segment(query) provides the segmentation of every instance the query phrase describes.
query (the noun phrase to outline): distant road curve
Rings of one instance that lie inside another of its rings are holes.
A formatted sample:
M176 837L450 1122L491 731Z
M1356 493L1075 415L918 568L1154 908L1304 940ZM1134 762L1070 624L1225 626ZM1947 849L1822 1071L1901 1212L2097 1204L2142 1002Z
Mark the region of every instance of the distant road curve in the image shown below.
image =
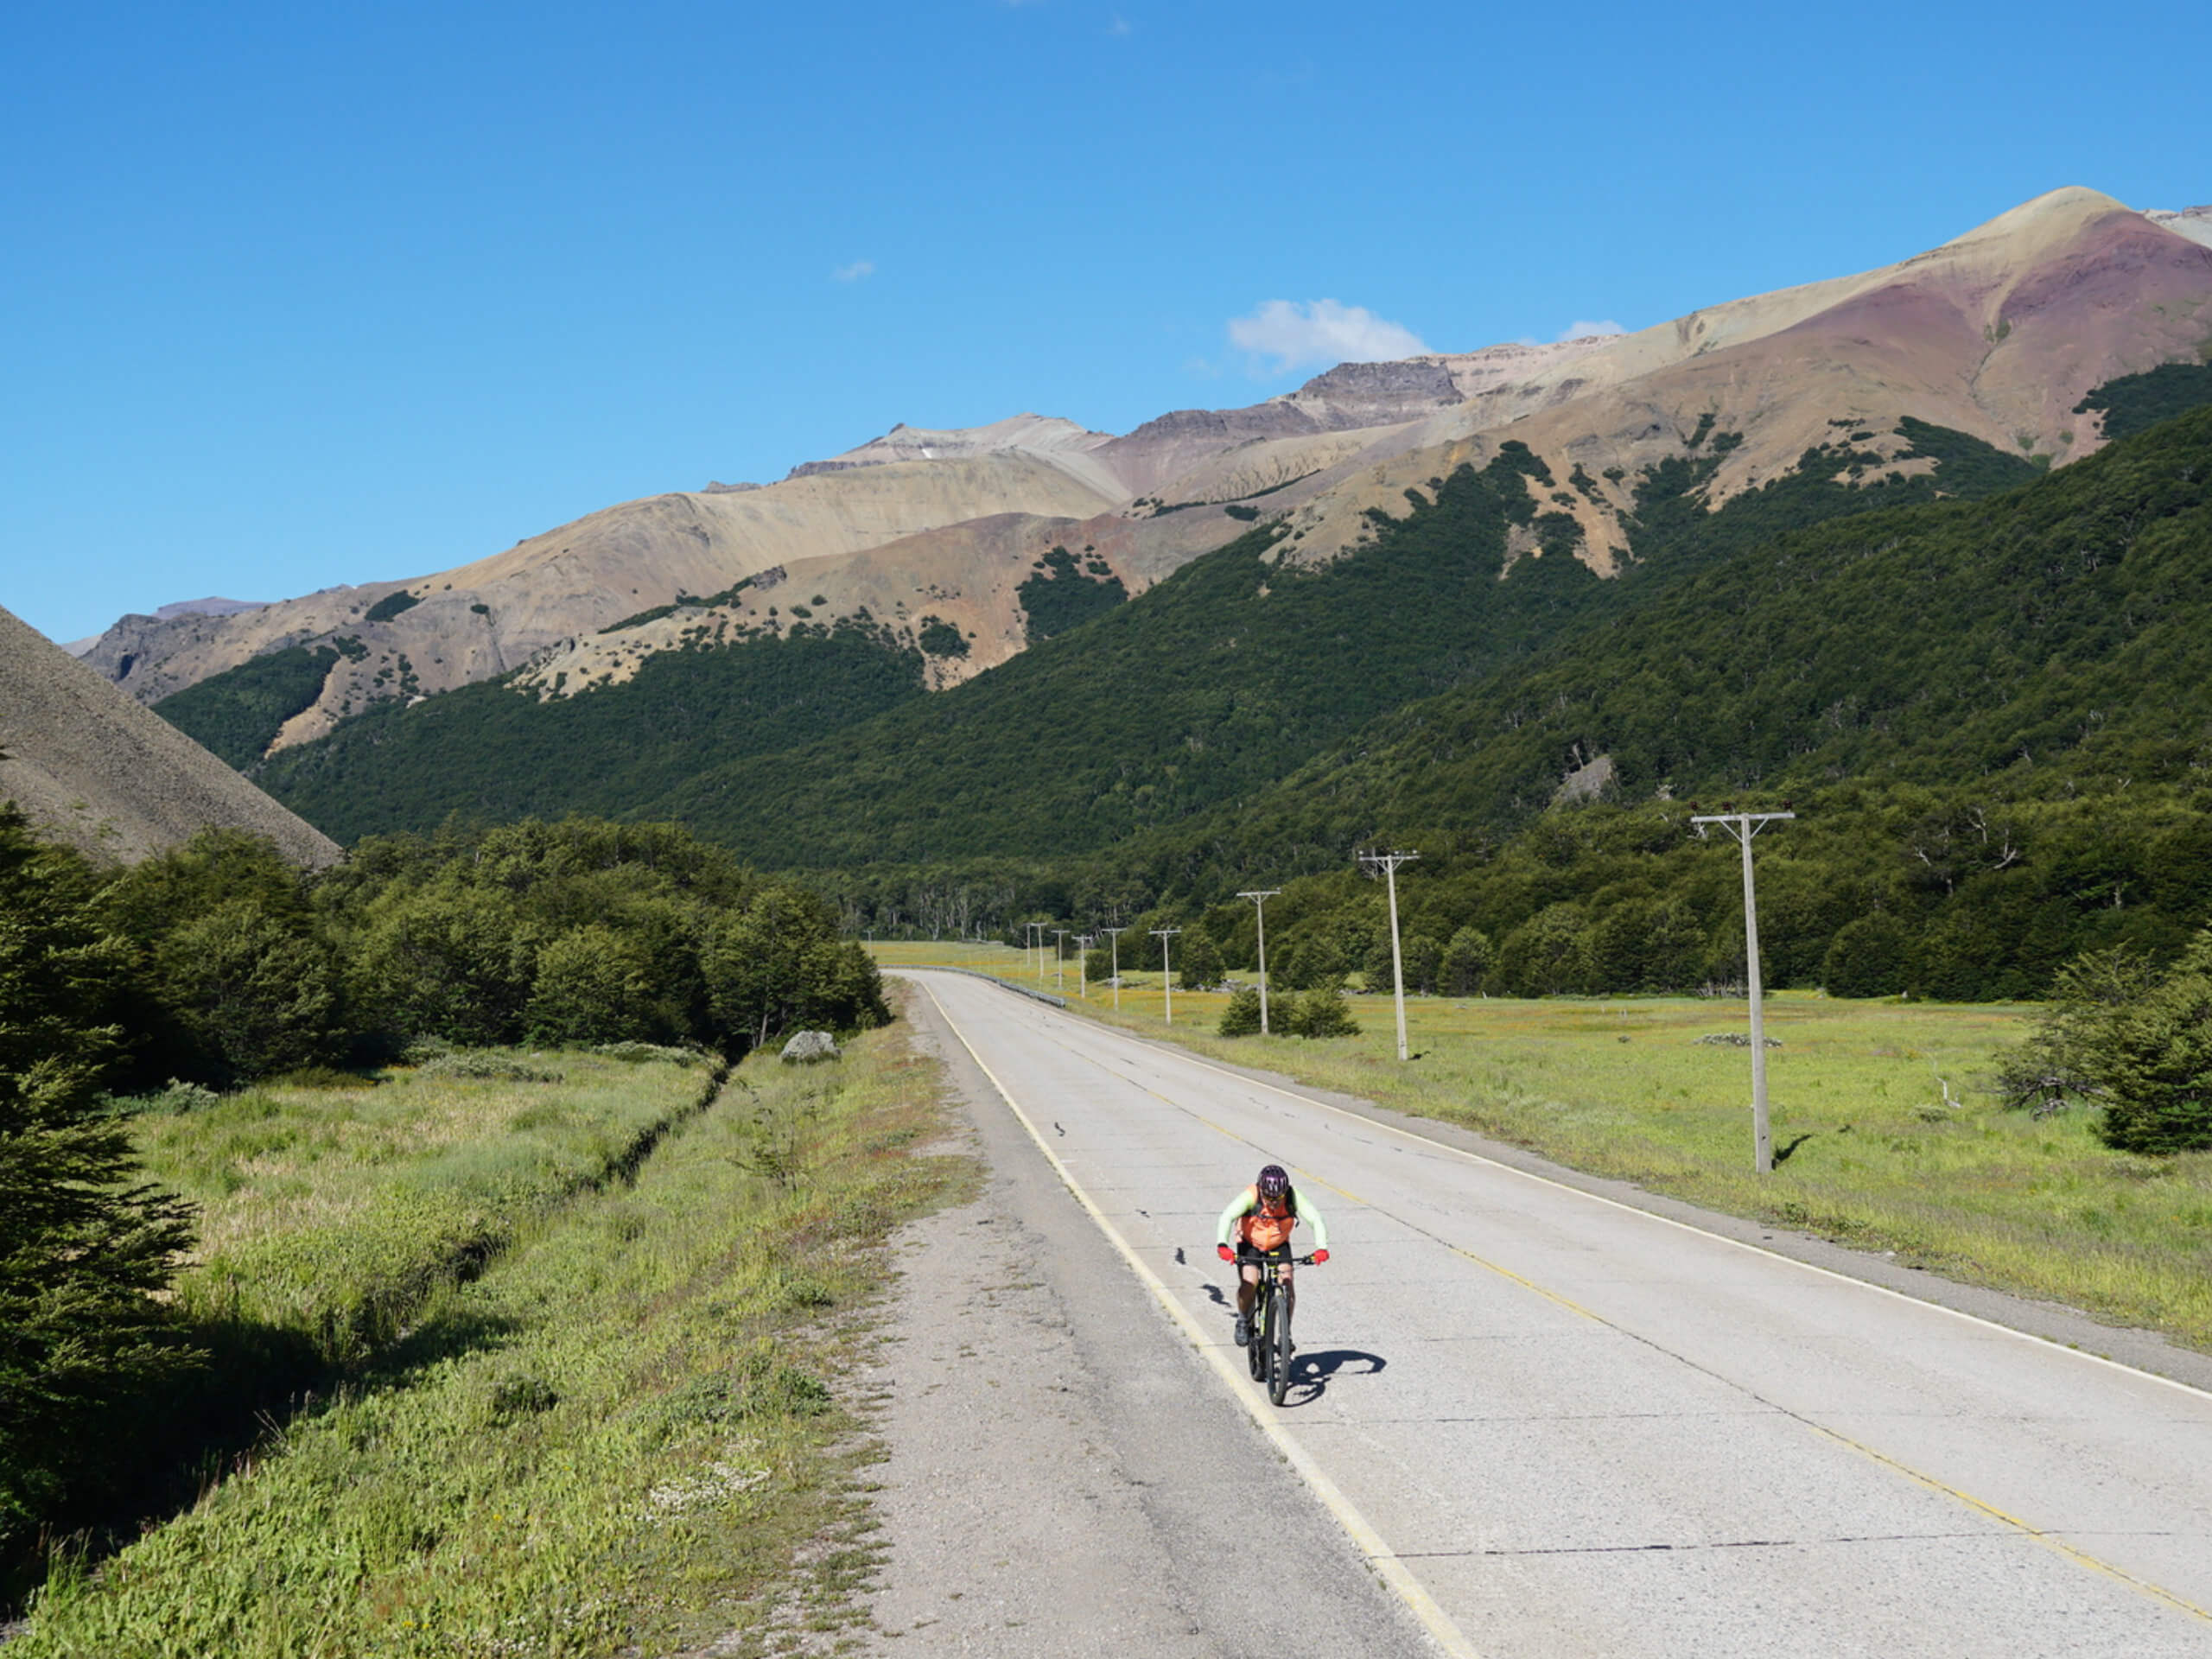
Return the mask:
M1217 1357L1209 1385L1240 1393L1370 1560L1447 1651L1489 1656L2212 1655L2212 1395L1534 1176L951 975L907 969L1175 1322ZM1300 1383L1284 1410L1268 1408L1236 1370L1211 1225L1227 1192L1271 1159L1327 1204L1336 1259L1300 1279Z

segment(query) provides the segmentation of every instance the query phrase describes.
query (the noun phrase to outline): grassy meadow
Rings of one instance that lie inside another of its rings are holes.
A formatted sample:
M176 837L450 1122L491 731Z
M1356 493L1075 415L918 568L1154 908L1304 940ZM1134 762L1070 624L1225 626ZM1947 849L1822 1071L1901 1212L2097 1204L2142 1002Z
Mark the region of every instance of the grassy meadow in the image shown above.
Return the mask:
M735 1632L724 1652L769 1653L861 1617L850 1595L874 1562L857 1474L870 1455L863 1428L830 1386L859 1351L894 1228L969 1179L960 1160L912 1154L938 1128L936 1073L895 1027L861 1038L839 1063L798 1069L756 1055L717 1088L720 1064L675 1056L464 1055L457 1069L399 1071L375 1087L273 1087L139 1121L149 1168L205 1204L203 1254L179 1286L179 1300L210 1317L293 1331L338 1364L336 1387L282 1415L184 1511L103 1560L57 1563L10 1649L16 1656L601 1655L667 1651Z
M1119 1012L1103 986L1081 1001L1071 960L1065 989L1071 1007L1142 1034L1168 1037L1208 1057L1270 1068L1318 1085L1461 1125L1592 1173L1621 1179L1726 1212L1806 1230L1955 1278L2074 1306L2107 1321L2150 1327L2199 1349L2212 1350L2212 1152L2152 1158L2115 1153L2099 1142L2088 1111L2042 1119L2003 1108L1991 1089L1996 1052L2024 1036L2037 1011L2033 1006L1859 1001L1784 992L1768 1001L1769 1080L1777 1170L1764 1179L1751 1171L1748 1048L1699 1039L1747 1031L1743 1003L1690 998L1408 999L1409 1064L1397 1063L1389 996L1351 995L1359 1036L1324 1041L1216 1036L1226 995L1175 991L1170 1027L1159 974L1125 974ZM950 963L1039 989L1034 955L997 944L879 944L871 948L884 966ZM1042 989L1055 990L1048 951Z

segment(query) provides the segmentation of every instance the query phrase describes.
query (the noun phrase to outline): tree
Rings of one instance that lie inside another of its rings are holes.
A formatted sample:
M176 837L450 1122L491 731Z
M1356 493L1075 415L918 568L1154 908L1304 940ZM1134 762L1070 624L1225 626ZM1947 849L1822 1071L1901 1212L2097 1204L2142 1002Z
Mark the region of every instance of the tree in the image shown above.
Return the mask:
M400 1036L432 1035L467 1045L496 1046L519 1039L535 977L537 935L507 891L467 885L450 874L421 889L396 885L369 906L367 927L352 960L354 994L364 1009Z
M280 919L251 898L236 898L181 919L158 942L153 953L152 987L187 1047L180 1070L219 1084L230 1084L340 1058L344 1050L336 974L327 954L311 935L302 916Z
M131 953L125 943L96 926L86 899L86 873L68 856L38 844L12 807L0 806L0 1539L22 1537L52 1515L67 1480L79 1479L96 1447L99 1410L194 1363L156 1294L168 1287L176 1255L191 1245L190 1209L178 1199L140 1181L124 1124L105 1109L100 1086L118 1053L119 1028L111 1021Z
M760 889L741 910L725 912L710 926L700 958L713 1020L724 1045L741 1052L801 1023L839 1031L883 1024L890 1018L877 970L861 944L837 938L835 913L817 894L791 886L772 885Z
M1589 930L1582 908L1568 901L1551 904L1509 934L1499 950L1497 973L1509 995L1538 996L1582 989L1586 972Z
M1479 992L1495 955L1489 937L1476 927L1465 926L1455 931L1445 948L1440 968L1440 989L1446 995L1466 996Z
M1180 948L1175 954L1179 988L1188 991L1206 990L1220 982L1222 972L1221 955L1212 938L1203 928L1192 927L1185 930L1176 941Z
M2163 1154L2212 1147L2212 929L2201 934L2173 972L2153 989L2115 1008L2101 1029L2092 1023L2093 1059L2109 1091L2100 1133L2108 1145L2130 1152Z
M1905 989L1910 971L1910 938L1901 921L1886 912L1876 912L1853 919L1838 931L1821 963L1822 987L1833 996L1859 998L1893 995Z
M1261 1028L1261 1001L1257 986L1246 986L1233 993L1223 1014L1217 1028L1220 1035L1226 1037L1237 1037L1257 1034Z
M535 981L524 1018L531 1040L537 1043L588 1045L632 1039L649 1040L660 1034L653 1021L652 987L641 954L629 939L601 923L574 929L549 942L537 954Z

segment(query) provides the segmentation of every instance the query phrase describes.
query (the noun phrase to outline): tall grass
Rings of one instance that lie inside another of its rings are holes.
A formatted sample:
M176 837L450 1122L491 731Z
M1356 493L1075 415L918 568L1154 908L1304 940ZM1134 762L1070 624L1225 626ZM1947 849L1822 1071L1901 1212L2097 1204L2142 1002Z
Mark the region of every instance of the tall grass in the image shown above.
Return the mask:
M1225 995L1175 991L1170 1027L1159 974L1125 974L1118 1014L1106 990L1070 1002L1078 1012L1228 1061L1270 1068L1320 1086L1466 1127L1592 1173L1617 1178L1730 1213L1808 1231L1958 1279L2076 1306L2107 1321L2153 1328L2196 1348L2212 1350L2212 1153L2147 1159L2105 1148L2087 1111L2041 1119L2003 1108L1992 1085L1996 1051L2024 1036L2037 1011L2022 1006L1870 1003L1788 992L1770 999L1766 1023L1777 1169L1764 1178L1751 1170L1749 1056L1745 1048L1698 1039L1745 1033L1744 1003L1691 998L1498 1000L1408 997L1409 1063L1397 1062L1390 997L1352 996L1360 1036L1322 1041L1215 1036ZM1022 954L1006 947L876 946L881 961L1016 966Z
M712 1079L708 1061L633 1065L592 1054L566 1053L470 1077L446 1069L404 1070L351 1088L264 1086L182 1114L142 1116L137 1138L149 1174L201 1206L200 1255L176 1287L181 1309L199 1320L251 1324L303 1337L326 1366L354 1365L397 1337L437 1287L474 1273L544 1206L615 1173L639 1144L697 1103Z
M189 1512L96 1568L53 1577L9 1659L66 1655L589 1655L662 1650L734 1630L737 1650L758 1650L779 1630L852 1618L845 1594L873 1560L850 1483L861 1448L829 1383L861 1337L857 1319L884 1277L889 1231L966 1179L964 1164L911 1154L938 1123L933 1068L913 1059L896 1029L863 1038L839 1065L802 1071L754 1058L706 1111L671 1131L628 1183L586 1190L524 1222L479 1277L434 1289L401 1342L324 1408L296 1419ZM473 1134L451 1124L428 1167L485 1173L508 1166L501 1148L527 1105L478 1112ZM350 1189L362 1170L349 1161L335 1186ZM378 1214L373 1196L347 1212L358 1219ZM809 1540L808 1564L794 1580L793 1558Z

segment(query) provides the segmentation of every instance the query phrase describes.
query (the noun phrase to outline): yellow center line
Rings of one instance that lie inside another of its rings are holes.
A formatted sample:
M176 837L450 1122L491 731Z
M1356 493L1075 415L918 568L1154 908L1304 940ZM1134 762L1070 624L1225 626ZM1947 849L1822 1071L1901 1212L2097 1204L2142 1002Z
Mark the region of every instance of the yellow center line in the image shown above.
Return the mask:
M2210 1624L2212 1612L2159 1585L2138 1577L2044 1529L1840 1432L1782 1406L1669 1349L1664 1348L1571 1299L1497 1262L1415 1226L1414 1230L1470 1262L1573 1313L1700 1370L1821 1437L1846 1447L1929 1490L1944 1496L2044 1547L2070 1562L2113 1580L2171 1608ZM1063 1040L1058 1043L1066 1052L1137 1086L1158 1100L1222 1135L1265 1154L1268 1150L1259 1142L1211 1119L1201 1110L1157 1090ZM1295 1165L1300 1176L1366 1208L1378 1208L1344 1188ZM1414 1225L1395 1217L1402 1225Z

